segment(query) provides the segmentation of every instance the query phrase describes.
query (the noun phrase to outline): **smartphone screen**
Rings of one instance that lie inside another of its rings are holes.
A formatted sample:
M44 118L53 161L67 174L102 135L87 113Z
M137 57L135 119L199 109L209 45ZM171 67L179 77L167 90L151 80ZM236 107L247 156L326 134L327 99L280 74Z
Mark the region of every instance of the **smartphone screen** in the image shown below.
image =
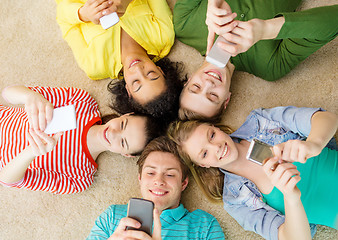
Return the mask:
M154 203L151 201L138 198L132 198L129 200L128 207L128 211L127 216L136 220L140 222L142 226L138 229L130 227L127 227L127 230L138 230L146 232L149 236L152 236L153 215Z
M271 145L267 144L256 139L253 139L250 145L249 149L247 153L247 159L252 161L258 164L263 165L263 162L265 159L273 157L273 154L270 148L272 147Z

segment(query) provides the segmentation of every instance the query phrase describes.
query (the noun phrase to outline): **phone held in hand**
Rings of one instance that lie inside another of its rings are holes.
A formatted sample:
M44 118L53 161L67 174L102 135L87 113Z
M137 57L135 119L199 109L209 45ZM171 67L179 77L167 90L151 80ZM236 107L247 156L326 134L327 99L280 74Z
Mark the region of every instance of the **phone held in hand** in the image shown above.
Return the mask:
M127 227L127 230L138 230L143 231L149 235L150 236L152 236L153 215L154 203L151 201L138 198L132 198L129 200L128 207L128 211L127 216L136 220L140 222L141 223L141 227L137 229L131 227Z
M230 53L227 52L222 49L218 46L218 42L223 42L230 43L221 36L218 36L217 40L214 43L209 53L206 57L206 61L220 68L224 68L228 62L231 56Z
M100 23L103 29L107 29L113 26L119 22L119 18L116 12L114 12L112 13L107 15L100 18Z
M271 148L272 146L263 142L258 140L259 139L253 139L250 144L249 149L246 156L247 159L252 161L260 165L263 165L264 160L269 158L273 157L273 152L272 154Z
M48 134L54 134L54 133L66 131L75 129L77 127L76 118L76 112L74 104L62 107L56 108L53 111L53 117L51 121L47 126L44 132Z

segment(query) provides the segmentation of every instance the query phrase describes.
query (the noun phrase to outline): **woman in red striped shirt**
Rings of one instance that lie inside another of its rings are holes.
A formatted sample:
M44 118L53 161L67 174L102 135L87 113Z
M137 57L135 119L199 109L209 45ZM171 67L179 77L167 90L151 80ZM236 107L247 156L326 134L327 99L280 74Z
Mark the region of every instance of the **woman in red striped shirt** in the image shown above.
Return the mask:
M84 90L72 88L31 87L18 86L4 88L2 94L4 99L11 104L24 104L25 108L6 107L0 104L0 183L6 186L18 188L25 188L36 191L46 191L59 194L69 194L83 191L89 187L93 181L93 176L97 169L97 164L95 160L101 152L108 151L119 153L126 156L140 153L148 142L159 134L161 128L158 122L144 115L126 114L120 117L110 117L105 124L101 124L100 114L96 101ZM75 105L77 128L50 136L43 132L52 118L54 108L69 105Z

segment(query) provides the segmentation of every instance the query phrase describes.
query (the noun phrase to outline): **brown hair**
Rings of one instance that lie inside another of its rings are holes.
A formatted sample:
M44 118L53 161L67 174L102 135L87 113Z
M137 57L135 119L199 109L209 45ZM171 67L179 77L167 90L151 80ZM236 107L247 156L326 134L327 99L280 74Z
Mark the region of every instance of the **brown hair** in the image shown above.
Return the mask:
M189 109L180 107L178 112L178 116L180 120L184 121L189 120L195 120L206 121L214 123L218 123L221 122L223 114L225 111L225 107L224 109L225 103L225 101L220 107L214 116L210 117L206 117L201 114L198 113L190 110Z
M171 123L168 129L168 137L176 143L179 154L185 163L189 168L195 180L202 191L207 196L209 200L214 201L218 201L222 200L222 196L224 179L224 174L217 168L209 167L211 168L204 168L199 166L195 164L187 153L183 151L182 146L185 141L190 137L197 127L203 124L207 124L210 125L210 123L202 122L196 120L192 121L178 121ZM215 125L225 132L229 134L233 131L230 128L223 125Z
M167 152L173 154L177 159L179 161L182 173L182 181L185 180L188 175L189 169L185 164L183 160L180 157L177 150L175 143L171 141L168 137L164 136L161 136L151 141L145 148L141 154L137 162L139 175L140 174L142 173L143 166L147 157L148 157L151 152L157 152L155 151L162 152Z

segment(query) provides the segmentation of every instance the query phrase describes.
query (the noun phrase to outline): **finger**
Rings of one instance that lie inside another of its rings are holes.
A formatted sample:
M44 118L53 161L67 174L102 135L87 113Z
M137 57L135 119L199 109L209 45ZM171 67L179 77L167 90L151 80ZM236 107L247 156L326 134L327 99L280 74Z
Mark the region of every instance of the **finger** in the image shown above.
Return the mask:
M215 32L210 30L209 31L207 41L207 50L206 54L207 56L210 51L213 45L215 37Z
M39 130L44 131L46 127L46 115L44 107L43 109L42 107L39 111L38 116L39 126Z
M280 143L282 144L274 145L272 149L274 156L275 156L279 159L282 159L282 151L284 148L285 143Z
M161 239L161 226L160 215L158 209L155 208L153 212L154 220L153 237L153 238L157 239Z
M283 164L279 164L276 168L271 177L271 178L274 184L275 183L279 181L279 180L286 171L296 168L296 166L290 163L281 163Z
M30 145L33 152L33 154L37 156L38 154L39 156L39 151L38 147L35 142L31 134L30 133L31 130L27 131L27 136L26 134L29 143L29 147Z
M244 41L242 36L236 34L230 33L226 34L224 34L224 38L228 41L235 44L239 45L243 44L243 40Z
M236 13L233 13L228 15L222 16L210 15L210 17L208 17L208 20L213 22L219 26L222 26L228 24L234 20L237 15Z
M107 15L114 12L117 12L117 6L116 5L112 5L110 6L103 11L102 12L103 15Z
M46 108L46 120L48 125L51 121L53 117L53 110L54 110L53 106L49 105L47 105Z
M279 183L283 185L284 186L289 182L291 178L295 176L300 175L300 172L295 168L296 169L292 168L294 169L289 169L284 172L281 177Z
M300 150L299 148L298 157L296 161L303 163L306 163L307 159L307 152L305 148L301 148Z
M31 125L32 123L31 127L32 127L36 130L38 130L39 127L38 122L38 112L37 108L34 107L28 111L30 112L28 113L31 119Z
M127 217L123 218L122 218L117 228L117 230L121 231L125 231L126 227L140 228L141 226L141 225L137 220Z
M37 131L36 133L41 139L45 141L46 144L51 145L55 145L55 141L54 137L51 137L47 134L41 131Z
M292 190L296 187L297 183L301 180L301 177L299 175L295 175L297 176L292 177L289 182L288 182L286 186L288 188L286 189Z
M98 6L97 6L95 10L98 12L102 12L102 13L104 16L103 11L104 10L108 9L110 5L108 1L104 1L103 3Z
M39 155L41 155L45 154L44 144L41 139L37 134L35 130L34 129L30 129L30 133L33 139L33 140L37 146Z
M288 161L290 158L291 146L290 141L289 141L285 143L284 148L282 154L282 159Z
M228 14L228 11L226 9L218 8L217 6L213 5L208 5L208 7L207 12L214 15L220 16L224 16Z
M96 0L91 3L92 7L97 8L104 2L108 1L109 0Z
M234 43L232 43L229 41L228 43L224 42L220 42L219 41L218 46L225 51L229 52L232 56L236 56L238 53L238 51L240 47L241 46ZM229 34L230 34L232 33L229 33L222 35L224 37Z
M267 160L266 160L263 165L263 169L267 176L271 176L273 173L274 165L277 164L278 160L277 158L271 158Z
M131 239L146 240L151 240L152 238L146 233L142 231L134 230L128 230L124 233L124 236L128 237L127 238L127 239Z
M298 161L299 149L299 145L297 144L292 144L291 147L290 156L289 160L296 161Z

